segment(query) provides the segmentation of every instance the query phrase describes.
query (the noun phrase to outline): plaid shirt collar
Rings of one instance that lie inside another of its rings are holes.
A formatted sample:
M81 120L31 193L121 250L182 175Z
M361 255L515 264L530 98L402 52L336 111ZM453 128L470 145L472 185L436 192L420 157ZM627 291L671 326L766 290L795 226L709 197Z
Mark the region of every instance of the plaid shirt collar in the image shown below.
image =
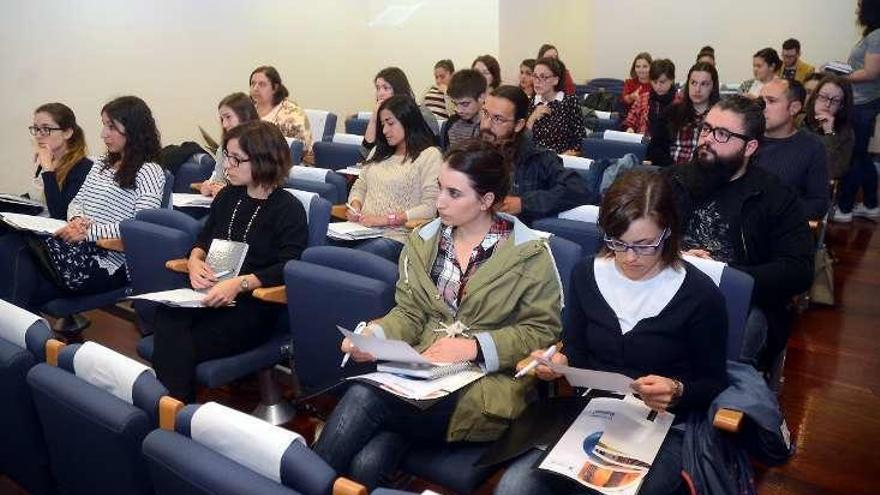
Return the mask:
M495 216L492 225L481 243L476 246L470 255L467 271L463 273L456 258L453 235L454 230L453 226L443 226L441 230L437 256L431 270L431 277L444 301L454 314L457 314L459 302L464 295L467 282L480 266L490 258L498 242L510 236L513 228L513 223L499 216Z

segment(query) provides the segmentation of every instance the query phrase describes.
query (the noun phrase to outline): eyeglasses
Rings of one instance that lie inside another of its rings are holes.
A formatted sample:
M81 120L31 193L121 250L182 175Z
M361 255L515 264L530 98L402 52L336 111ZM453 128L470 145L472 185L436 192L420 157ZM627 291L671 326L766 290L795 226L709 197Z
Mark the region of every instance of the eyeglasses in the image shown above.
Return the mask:
M714 127L707 123L703 123L699 130L701 135L707 135L711 133L715 141L721 144L727 143L731 137L736 137L744 141L749 141L754 138L749 136L731 131L721 127Z
M514 118L505 118L498 114L491 114L485 109L481 109L481 119L488 119L494 124L499 126L517 120Z
M42 127L34 126L29 126L28 129L31 135L36 137L37 136L41 136L45 137L50 135L52 131L60 131L64 129L58 127L40 126Z
M816 98L818 102L832 106L837 106L841 105L843 101L843 97L833 97L825 95L826 94L817 93Z
M244 159L230 154L224 149L223 154L227 162L231 168L235 168L239 167L241 163L248 162L250 161L250 158Z
M542 75L534 74L533 72L532 78L544 82L554 78L557 78L558 76L552 74L548 75L540 74Z
M669 236L669 228L663 230L657 240L651 244L630 244L620 240L612 238L607 235L604 236L604 241L608 249L614 252L624 253L630 249L638 256L650 256L655 254L660 250L663 243Z

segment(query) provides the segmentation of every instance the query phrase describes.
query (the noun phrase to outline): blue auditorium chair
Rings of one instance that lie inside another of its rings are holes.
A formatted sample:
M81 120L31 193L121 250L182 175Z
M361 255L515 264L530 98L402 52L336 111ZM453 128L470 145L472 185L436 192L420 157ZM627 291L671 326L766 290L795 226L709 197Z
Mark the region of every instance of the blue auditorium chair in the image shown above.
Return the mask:
M293 165L299 165L302 161L304 153L304 144L301 140L297 139L289 138L285 138L290 148L291 154L291 160Z
M315 163L315 167L336 170L354 166L363 160L361 153L361 145L349 144L338 142L317 142L313 147Z
M300 259L287 262L284 272L295 373L303 392L312 393L333 385L347 375L356 374L359 368L352 362L345 370L338 367L343 355L339 348L341 337L336 324L352 330L359 322L383 316L393 307L395 286L398 275L397 264L367 252L334 246L308 248Z
M310 125L313 143L322 141L327 142L331 141L336 130L337 118L336 114L325 110L305 109L306 114Z
M604 159L618 159L629 153L634 154L641 161L645 160L647 149L647 145L643 143L630 143L604 139L593 137L588 137L583 140L581 150L581 156L595 160Z
M156 378L151 369L140 363L93 342L66 346L59 352L57 366L45 363L36 364L27 374L27 380L48 446L51 470L61 493L74 495L121 494L152 494L152 489L148 472L141 453L141 444L148 433L160 425L160 403L174 400L166 396L167 390Z
M193 155L179 167L174 177L174 183L173 192L178 193L188 193L192 192L191 187L193 183L200 183L210 178L216 165L214 158L210 155L206 153L198 153Z
M253 494L366 495L366 488L346 478L340 478L332 468L308 447L300 435L216 403L211 402L203 405L188 405L179 412L173 428L156 430L149 434L143 444L143 450L157 495L248 495Z
M365 119L359 115L350 117L345 120L344 127L345 133L350 134L364 135L368 126L369 120L369 116Z
M345 204L348 194L348 184L345 177L327 168L323 168L316 165L315 167L299 166L292 166L284 186L295 189L317 193L332 204ZM327 143L315 143L319 146Z
M0 472L8 476L26 491L35 495L47 495L56 493L55 484L50 472L48 450L26 380L27 373L38 363L46 360L47 348L51 333L47 322L38 316L0 299L0 394L5 404L0 410Z

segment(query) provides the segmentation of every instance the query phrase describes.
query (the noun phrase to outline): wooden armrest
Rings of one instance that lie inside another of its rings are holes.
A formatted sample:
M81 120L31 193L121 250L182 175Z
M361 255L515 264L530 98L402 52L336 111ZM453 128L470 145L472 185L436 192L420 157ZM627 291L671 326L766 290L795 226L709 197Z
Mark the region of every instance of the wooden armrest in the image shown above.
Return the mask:
M169 431L174 431L175 427L176 417L178 413L184 406L183 402L180 401L169 396L164 396L160 398L159 407L159 427L164 430Z
M252 294L254 298L267 302L282 304L287 304L286 286L274 286L272 287L258 288L254 290Z
M719 409L716 413L713 420L713 426L718 429L732 433L737 433L740 429L744 416L744 412L728 409Z
M174 259L166 262L166 268L174 272L187 274L188 272L187 259Z
M106 239L100 239L96 241L97 246L108 250L120 252L124 252L124 247L122 239L118 238L110 238Z
M367 491L366 487L356 482L340 476L334 483L332 491L333 495L367 495Z
M406 228L411 230L420 227L425 224L432 220L430 219L413 219L415 220L411 220L407 221L404 225Z
M333 205L331 208L331 217L338 219L347 220L346 209L347 211L347 207L344 203L339 205Z
M190 184L190 189L195 191L200 192L200 189L202 182L194 182Z
M46 363L52 366L58 366L58 359L60 351L67 345L59 340L53 339L49 339L46 343Z

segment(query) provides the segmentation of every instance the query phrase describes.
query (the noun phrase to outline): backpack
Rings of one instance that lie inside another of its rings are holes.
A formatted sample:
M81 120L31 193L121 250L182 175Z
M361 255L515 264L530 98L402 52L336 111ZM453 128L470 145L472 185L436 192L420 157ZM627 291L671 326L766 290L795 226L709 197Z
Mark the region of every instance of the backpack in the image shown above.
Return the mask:
M582 106L589 109L601 111L610 112L613 110L614 102L616 98L615 94L607 92L603 89L600 88L599 91L588 94L582 103Z

